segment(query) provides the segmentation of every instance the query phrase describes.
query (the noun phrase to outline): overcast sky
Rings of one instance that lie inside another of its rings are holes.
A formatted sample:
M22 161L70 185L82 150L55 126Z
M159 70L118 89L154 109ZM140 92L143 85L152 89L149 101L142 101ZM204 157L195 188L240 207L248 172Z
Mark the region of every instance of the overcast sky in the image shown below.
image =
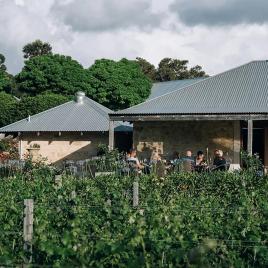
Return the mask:
M91 65L95 59L104 58L119 59L123 57L133 59L138 56L146 59L156 65L163 57L169 57L190 60L190 66L200 64L210 75L218 73L252 60L268 59L268 0L262 0L0 0L0 52L6 56L6 62L8 69L12 74L20 71L23 65L22 47L27 43L37 39L49 42L52 46L54 52L71 56L87 67Z

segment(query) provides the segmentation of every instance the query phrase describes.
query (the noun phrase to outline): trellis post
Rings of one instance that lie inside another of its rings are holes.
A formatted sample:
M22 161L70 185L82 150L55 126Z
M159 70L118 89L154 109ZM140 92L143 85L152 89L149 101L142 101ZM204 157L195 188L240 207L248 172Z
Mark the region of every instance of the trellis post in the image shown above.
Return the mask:
M136 182L133 182L133 207L137 207L139 204L139 185L138 181L134 181Z
M32 247L33 233L33 214L34 204L33 199L25 199L24 202L24 221L23 230L24 246L24 250L26 251L29 256L28 262L31 263L32 261L32 255L33 251Z

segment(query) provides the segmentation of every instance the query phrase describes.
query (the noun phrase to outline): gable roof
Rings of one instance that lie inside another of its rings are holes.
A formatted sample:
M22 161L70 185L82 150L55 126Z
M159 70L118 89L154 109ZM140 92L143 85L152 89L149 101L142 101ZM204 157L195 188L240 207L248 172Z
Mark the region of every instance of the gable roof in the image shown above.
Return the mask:
M147 101L163 95L174 91L185 87L189 85L205 79L204 77L200 77L200 78L187 79L181 80L177 80L161 82L154 83L151 89L151 93Z
M110 115L146 115L169 114L220 114L245 113L249 114L254 113L268 113L268 61L253 61L230 70L194 83L183 88L150 100L127 109L116 112Z
M11 132L18 132L59 131L105 131L109 131L109 118L108 114L113 111L96 102L83 95L83 100L80 104L78 101L70 101L56 107L47 110L16 122L6 126L0 129L0 133ZM115 123L115 130L122 131L129 131L131 127L130 124L119 122Z

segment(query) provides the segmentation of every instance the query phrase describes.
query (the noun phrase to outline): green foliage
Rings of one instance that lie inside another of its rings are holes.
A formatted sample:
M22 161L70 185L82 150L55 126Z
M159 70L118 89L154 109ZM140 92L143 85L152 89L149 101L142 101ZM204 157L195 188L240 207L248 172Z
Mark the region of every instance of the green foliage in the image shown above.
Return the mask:
M11 92L12 90L13 85L12 76L10 75L6 72L0 69L0 91Z
M248 152L244 151L241 151L241 158L243 166L243 168L244 168L251 172L261 171L263 169L263 165L261 159L260 161L259 155L255 154L256 155L249 155Z
M0 92L0 127L2 127L13 122L15 117L14 110L16 106L17 102L14 97L4 92Z
M140 207L133 209L132 204L132 180L128 177L117 177L109 176L92 179L78 179L71 177L62 177L62 187L54 185L54 173L40 167L30 179L23 173L12 178L0 180L0 222L1 226L0 239L0 265L12 266L23 263L26 256L23 251L22 224L23 198L34 198L34 219L33 264L57 267L216 267L268 267L267 229L268 203L267 198L268 182L267 177L255 177L254 173L233 174L220 172L211 174L174 174L162 180L151 176L141 176L139 182L140 188Z
M124 59L122 59L118 62L106 59L97 60L88 70L90 78L90 88L87 92L87 95L103 105L113 110L124 109L144 101L150 94L150 90L152 85L150 80L143 74L137 62Z
M70 98L61 95L48 92L33 97L29 96L23 96L20 101L16 100L12 95L2 92L0 92L0 127L2 127L21 119L28 117L29 115L33 115L67 102Z
M25 62L25 65L20 73L15 77L19 91L24 92L31 95L36 95L41 93L45 91L49 91L55 93L72 96L78 91L90 92L89 76L87 72L82 65L68 56L59 55L45 55L31 58Z
M5 56L4 55L0 53L0 71L6 71L6 67L4 63L5 63Z
M21 99L16 105L16 111L15 109L16 114L14 120L15 121L28 117L29 115L33 115L41 112L67 102L70 98L58 94L47 92L44 93L33 97L29 96L25 96L21 98Z
M157 72L155 66L146 60L140 57L137 57L136 59L138 64L140 65L142 71L147 77L151 79L151 81L155 81L157 78Z
M9 141L7 139L4 139L0 140L0 152L7 151L11 148L10 145Z
M188 60L183 60L167 58L163 58L160 62L158 66L157 73L157 80L160 81L180 80L185 79L191 78L202 77L207 76L205 72L203 71L201 66L198 65L189 69L188 68L187 63L188 65Z
M50 44L45 42L43 42L40 40L36 40L31 43L26 44L23 48L24 58L26 58L26 59L38 56L47 55L51 55L52 53L52 48Z
M19 158L18 145L18 140L13 138L6 137L0 140L0 162L3 161L10 159L8 160L14 160ZM1 177L1 172L0 175ZM9 174L8 172L7 174Z
M194 78L203 77L207 77L207 74L203 71L201 66L197 65L193 67L189 68L188 67L188 60L183 60L167 58L163 58L160 62L157 68L146 60L142 58L137 57L136 59L138 64L139 64L143 73L149 78L153 81L158 82L168 81L175 80L180 80Z
M0 91L2 91L11 92L13 87L14 87L13 82L13 76L7 73L6 70L7 69L5 63L5 59L4 55L0 54Z

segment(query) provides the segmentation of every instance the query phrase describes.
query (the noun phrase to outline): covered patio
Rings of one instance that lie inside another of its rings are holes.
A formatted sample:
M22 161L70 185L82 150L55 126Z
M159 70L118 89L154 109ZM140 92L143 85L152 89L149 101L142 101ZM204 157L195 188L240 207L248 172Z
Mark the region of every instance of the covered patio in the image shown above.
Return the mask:
M109 145L113 148L113 128L116 121L126 121L133 122L133 147L137 149L140 157L149 158L152 151L157 151L167 159L172 158L174 153L182 154L186 149L190 149L195 153L198 149L206 152L208 160L213 157L214 150L219 149L223 151L225 157L235 164L240 164L240 150L247 150L249 154L258 153L265 166L268 166L268 61L254 61L247 64L197 82L193 84L127 109L110 114Z

